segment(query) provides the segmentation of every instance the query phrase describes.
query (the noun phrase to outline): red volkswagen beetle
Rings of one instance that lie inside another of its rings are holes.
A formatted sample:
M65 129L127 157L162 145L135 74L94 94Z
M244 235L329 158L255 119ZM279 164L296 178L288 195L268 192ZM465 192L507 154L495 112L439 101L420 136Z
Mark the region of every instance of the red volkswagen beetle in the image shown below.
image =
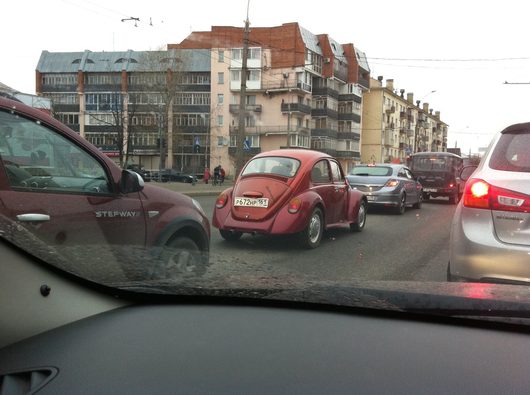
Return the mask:
M320 243L324 230L334 227L349 225L351 231L360 231L364 228L366 220L366 199L362 193L350 188L346 181L340 164L330 156L321 152L302 149L282 149L259 154L250 160L244 167L233 188L229 188L222 192L217 199L213 216L213 225L219 229L222 237L227 240L237 240L245 233L255 233L277 235L299 233L302 244L307 248L316 248Z

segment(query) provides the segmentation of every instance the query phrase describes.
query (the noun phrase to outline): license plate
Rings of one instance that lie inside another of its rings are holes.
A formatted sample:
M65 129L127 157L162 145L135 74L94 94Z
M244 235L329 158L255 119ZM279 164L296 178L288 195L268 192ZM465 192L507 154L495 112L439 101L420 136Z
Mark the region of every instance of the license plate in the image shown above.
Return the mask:
M268 198L254 198L240 197L236 197L234 201L234 206L254 207L267 208L268 206Z
M366 195L367 201L375 201L376 199L376 197L375 196L371 196L367 195L367 197Z
M437 189L435 188L423 188L423 191L426 192L437 192Z

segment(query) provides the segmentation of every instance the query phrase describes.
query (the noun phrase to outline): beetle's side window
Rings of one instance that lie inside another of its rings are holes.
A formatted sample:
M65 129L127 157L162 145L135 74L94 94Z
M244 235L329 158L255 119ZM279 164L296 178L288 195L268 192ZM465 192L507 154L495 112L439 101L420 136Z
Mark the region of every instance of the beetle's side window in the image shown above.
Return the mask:
M339 166L338 163L334 162L335 161L330 161L330 165L332 174L333 182L343 182L344 180Z
M322 160L318 162L317 162L312 169L311 174L311 178L312 182L317 183L325 183L330 182L330 179L328 163L326 160Z
M0 155L6 171L10 185L16 189L37 192L56 192L109 193L108 179L103 166L87 153L73 143L56 132L36 122L0 111Z

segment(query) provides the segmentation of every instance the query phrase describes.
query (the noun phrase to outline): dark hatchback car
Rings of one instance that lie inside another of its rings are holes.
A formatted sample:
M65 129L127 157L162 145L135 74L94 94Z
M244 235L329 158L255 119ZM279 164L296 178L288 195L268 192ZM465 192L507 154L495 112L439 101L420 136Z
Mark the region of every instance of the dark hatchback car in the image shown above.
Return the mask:
M406 206L412 206L419 209L422 203L422 186L410 170L406 166L399 164L368 164L355 166L346 177L352 189L360 191L365 194L369 206L392 207L396 214L404 214Z
M145 169L142 165L132 164L127 166L127 169L131 170L139 174L145 182L147 182L151 181L151 173L150 171Z
M163 182L174 182L193 183L197 181L196 176L191 174L183 173L174 169L164 169L156 174L156 180Z
M30 249L41 259L52 260L67 271L74 266L83 268L82 275L95 281L110 281L114 278L144 278L148 275L154 278L171 278L205 272L208 260L210 229L208 220L198 202L187 196L161 188L144 184L143 180L136 172L121 169L105 155L87 141L58 121L42 112L15 101L0 98L0 219L5 237L22 248L28 249L27 242L32 244ZM102 279L94 277L99 264L108 266L111 272Z

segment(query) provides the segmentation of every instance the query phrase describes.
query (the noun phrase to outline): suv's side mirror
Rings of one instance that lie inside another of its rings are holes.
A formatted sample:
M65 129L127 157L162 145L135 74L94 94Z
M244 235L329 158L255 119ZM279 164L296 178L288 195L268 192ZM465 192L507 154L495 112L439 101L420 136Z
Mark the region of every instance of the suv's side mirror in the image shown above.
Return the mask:
M473 165L469 165L471 166L465 166L460 172L460 179L463 181L467 181L473 173L477 168L477 166Z
M120 192L124 194L132 193L141 191L144 187L144 181L141 176L137 173L131 170L122 170L122 173L120 181Z

